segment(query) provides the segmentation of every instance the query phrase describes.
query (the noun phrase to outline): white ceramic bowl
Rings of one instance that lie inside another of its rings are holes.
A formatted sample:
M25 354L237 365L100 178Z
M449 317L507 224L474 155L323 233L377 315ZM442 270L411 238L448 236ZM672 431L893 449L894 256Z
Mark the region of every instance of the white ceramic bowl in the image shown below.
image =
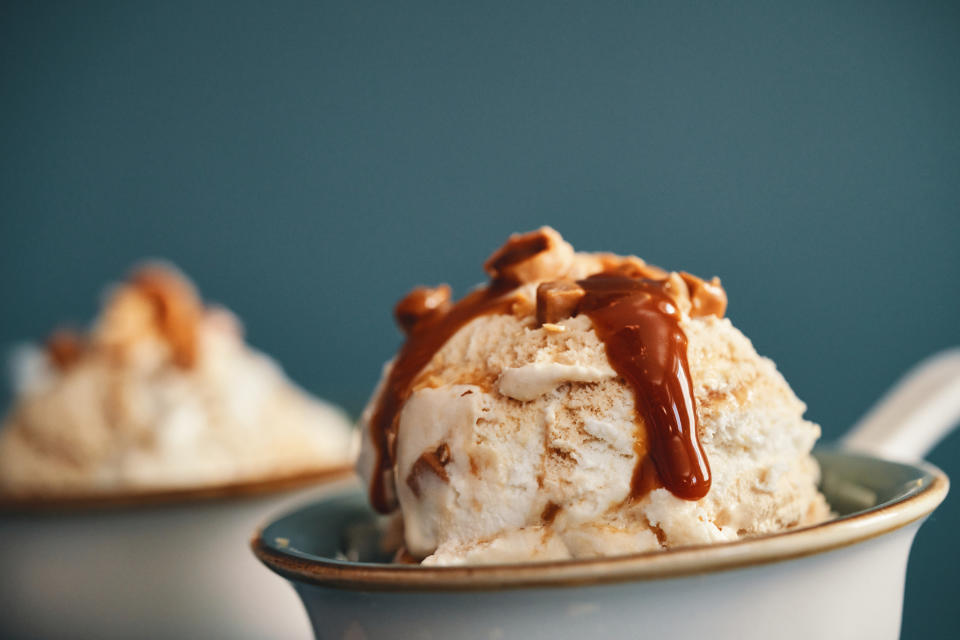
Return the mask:
M431 567L392 565L378 550L379 528L359 486L279 518L261 530L251 544L256 555L272 570L291 581L305 604L317 638L465 638L573 639L618 637L689 638L833 638L896 639L899 635L907 560L912 540L923 521L945 498L950 482L940 470L926 463L901 463L843 450L816 452L823 472L822 489L838 517L819 525L737 542L593 560L468 567ZM846 440L847 446L917 458L953 426L960 411L960 353L954 351L928 362L912 373Z
M268 525L254 541L254 551L265 564L294 583L309 612L317 638L551 638L619 637L804 638L898 638L906 567L910 545L920 524L947 495L947 476L930 465L905 465L854 454L824 451L817 454L830 485L823 487L830 503L844 515L821 525L732 543L593 560L492 566L431 568L394 565L376 551L377 528L362 491L357 487L296 511ZM851 496L876 494L878 506L859 511L851 507ZM357 562L347 561L340 553L348 537L350 546L364 550Z
M262 520L305 501L314 500L343 485L349 469L287 479L203 489L132 495L108 499L0 503L0 638L310 638L310 628L303 608L291 589L263 571L248 552L248 532Z

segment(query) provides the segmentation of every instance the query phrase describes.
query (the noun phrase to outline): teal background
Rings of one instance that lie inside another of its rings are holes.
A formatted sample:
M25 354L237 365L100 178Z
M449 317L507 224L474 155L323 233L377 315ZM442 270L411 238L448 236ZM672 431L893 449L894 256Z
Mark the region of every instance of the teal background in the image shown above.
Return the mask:
M401 340L391 323L389 306L413 284L447 281L460 293L482 278L481 261L511 232L551 223L578 248L633 253L662 266L721 276L730 297L729 317L778 365L830 440L839 436L906 368L928 354L960 342L960 4L943 2L675 3L273 3L223 2L1 3L0 20L0 345L41 338L57 324L89 322L103 287L144 256L163 256L182 266L208 296L240 314L252 343L275 356L301 385L358 413L381 368ZM957 628L959 501L951 496L920 534L910 562L903 637L948 636ZM953 436L930 456L951 475L960 479L960 438Z

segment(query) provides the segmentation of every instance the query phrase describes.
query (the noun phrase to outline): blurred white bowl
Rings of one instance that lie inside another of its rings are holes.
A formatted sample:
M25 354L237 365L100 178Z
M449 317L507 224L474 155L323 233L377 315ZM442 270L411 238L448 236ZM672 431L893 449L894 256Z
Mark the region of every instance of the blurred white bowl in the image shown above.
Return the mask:
M0 502L0 638L173 638L310 638L308 618L292 589L260 566L248 551L249 533L261 521L305 501L315 500L341 488L353 471L342 469L318 474L231 486L96 499Z

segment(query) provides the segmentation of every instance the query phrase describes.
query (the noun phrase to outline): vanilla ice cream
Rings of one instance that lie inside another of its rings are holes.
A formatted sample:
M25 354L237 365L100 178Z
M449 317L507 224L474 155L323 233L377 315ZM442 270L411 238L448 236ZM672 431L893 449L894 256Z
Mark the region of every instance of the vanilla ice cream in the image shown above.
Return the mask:
M351 464L352 430L348 418L338 409L310 396L289 381L275 362L245 344L238 321L225 309L204 306L192 285L172 267L154 263L136 270L129 280L111 291L100 316L87 334L63 331L55 333L44 348L29 347L15 358L15 401L0 433L0 497L82 497L145 491L207 487L297 476Z
M448 287L416 289L396 306L396 317L408 340L386 371L361 421L364 436L359 468L369 484L371 501L380 512L402 515L404 548L399 555L435 565L476 564L604 556L727 541L817 522L830 513L817 487L819 469L810 452L821 430L802 418L805 409L769 359L758 356L748 339L723 317L727 300L718 280L705 281L689 274L667 272L633 257L575 252L553 229L546 228L513 237L485 263L492 282L453 304Z

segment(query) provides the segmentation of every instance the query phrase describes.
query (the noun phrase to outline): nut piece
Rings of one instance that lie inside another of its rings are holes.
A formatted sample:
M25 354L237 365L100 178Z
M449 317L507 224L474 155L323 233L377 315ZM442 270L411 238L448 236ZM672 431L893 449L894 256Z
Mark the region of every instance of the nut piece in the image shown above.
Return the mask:
M416 287L395 305L394 312L395 320L404 333L409 334L418 323L426 317L438 313L444 313L451 307L451 290L449 286L444 284L434 288L426 287Z
M657 280L661 280L667 277L668 273L661 268L647 263L638 257L632 256L620 256L613 254L605 253L599 255L602 267L601 271L608 273L612 273L633 278L643 278Z
M580 302L585 295L585 290L575 283L570 281L553 281L541 283L537 289L537 325L552 324L572 316Z
M686 282L678 272L671 272L663 281L663 286L664 292L672 298L675 304L683 314L689 315L691 310L691 301L689 288Z
M80 334L71 330L61 329L56 331L47 339L46 344L47 353L54 364L61 371L66 370L80 359L84 348L83 339Z
M131 275L128 281L114 289L91 337L93 342L112 357L123 361L138 342L147 337L159 338L168 344L172 360L178 367L189 368L194 365L198 356L198 331L204 315L204 309L197 293L189 281L173 267L158 263L141 267Z
M510 313L518 319L523 319L535 315L535 301L532 300L521 291L517 293L510 307Z
M700 317L710 315L714 315L719 318L723 318L727 304L727 297L725 291L722 287L719 278L714 277L709 282L685 272L681 272L680 275L688 286L692 309L689 314L693 317Z
M203 315L203 305L191 283L174 269L161 265L148 265L140 269L131 277L130 282L137 291L152 303L154 310L154 318L158 328L170 345L175 363L184 368L192 367L196 362L198 347L197 331Z
M506 244L491 255L485 263L484 268L494 282L515 285L562 277L570 268L574 259L573 248L554 230L547 226L528 233L511 235Z

